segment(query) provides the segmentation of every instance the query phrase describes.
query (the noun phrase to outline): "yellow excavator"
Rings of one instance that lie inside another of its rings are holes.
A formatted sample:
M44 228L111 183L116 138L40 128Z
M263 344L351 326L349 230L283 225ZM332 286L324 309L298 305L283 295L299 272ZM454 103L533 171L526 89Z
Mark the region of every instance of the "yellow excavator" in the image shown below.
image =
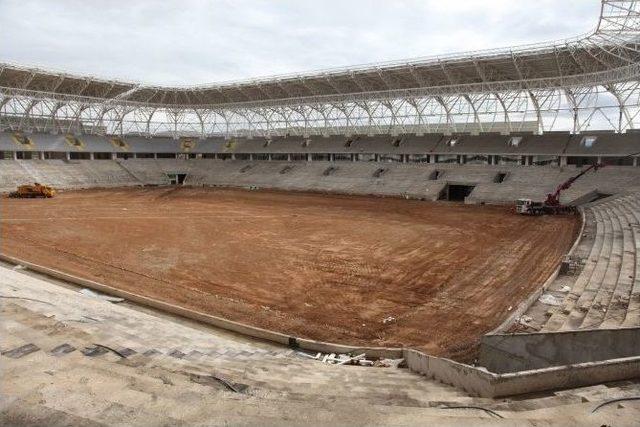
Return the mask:
M56 192L54 188L49 186L38 184L40 183L35 183L32 185L24 185L18 186L17 190L9 194L9 197L14 198L51 198L55 196Z

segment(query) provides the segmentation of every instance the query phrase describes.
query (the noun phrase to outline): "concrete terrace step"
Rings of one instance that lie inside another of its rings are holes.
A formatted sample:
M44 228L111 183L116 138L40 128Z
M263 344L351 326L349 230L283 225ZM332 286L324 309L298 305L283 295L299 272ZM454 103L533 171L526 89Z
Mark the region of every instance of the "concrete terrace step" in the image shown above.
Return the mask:
M0 289L3 297L12 296L11 302L2 306L3 330L2 352L34 344L38 350L13 358L3 355L3 368L9 373L5 380L18 379L27 364L32 372L42 369L42 373L30 378L34 383L11 388L16 399L27 398L38 388L42 392L39 376L51 375L58 382L76 373L91 380L86 384L96 392L105 393L105 402L117 405L120 410L129 411L128 405L149 405L149 397L137 394L150 381L176 384L176 375L191 385L191 375L219 375L236 384L248 386L250 391L264 401L288 404L297 403L305 405L328 404L346 400L360 407L385 407L388 411L428 408L439 402L484 403L488 401L471 398L454 388L429 381L406 370L332 366L298 357L290 350L263 351L259 348L221 355L197 354L188 349L207 347L193 341L217 339L211 332L198 331L186 326L172 324L170 319L150 316L123 306L86 298L71 290L50 285L41 290L31 277L5 269L1 277L6 280ZM121 345L132 338L120 339L121 329L112 327L120 319L138 326L140 336L146 336L148 328L154 329L158 349L164 341L164 331L173 329L183 333L183 347L142 353L143 348L152 342L151 336L139 345L137 353L130 353ZM58 397L52 408L64 401L64 406L78 397L74 389ZM100 321L74 321L68 317L92 312ZM126 360L101 347L94 347L95 342L128 355ZM219 399L225 400L228 396L237 401L236 395L224 390L223 394L213 391ZM234 350L234 342L222 336L226 348ZM91 419L102 415L103 409L96 413L82 415ZM240 339L240 349L251 347ZM59 351L63 346L76 349L67 352ZM109 311L116 311L119 315L105 316ZM162 402L159 392L154 402ZM68 311L64 306L78 306Z
M602 252L605 245L604 220L599 210L589 208L586 214L587 221L592 221L595 225L594 229L595 238L588 257L586 259L584 267L581 273L576 280L571 290L566 296L561 306L556 308L553 313L544 325L542 331L547 332L551 332L560 330L567 320L569 315L574 309L579 299L587 287L591 280L597 264L602 256Z
M129 160L118 160L117 162L119 166L125 170L141 184L164 185L170 184L168 178L162 170L156 160L150 159L133 159ZM176 172L175 168L172 172Z
M613 227L611 218L607 210L599 207L595 209L596 214L602 222L603 247L596 260L593 271L585 286L571 310L561 330L573 330L579 328L587 314L604 280L607 270L612 252L613 244Z
M609 216L612 227L612 246L607 265L605 274L596 294L582 323L577 329L594 329L599 328L604 319L615 290L617 286L621 271L624 246L624 235L622 231L622 225L620 220L622 215L615 205L607 205L606 211Z
M632 229L636 251L635 268L635 275L629 299L629 303L626 316L622 326L626 327L636 327L640 326L640 256L637 255L640 253L640 227L634 226Z
M337 192L351 194L367 194L385 196L398 196L407 195L416 198L436 199L440 189L449 182L476 186L467 199L468 203L511 203L522 197L537 199L556 188L558 183L576 174L577 168L537 167L526 167L511 165L471 165L382 162L320 161L308 162L222 160L204 159L119 159L115 160L85 160L73 161L51 160L3 161L3 165L21 165L19 175L29 177L29 181L39 180L61 188L82 188L99 186L134 185L169 185L166 173L187 172L186 184L245 187L250 186L288 190ZM596 191L616 193L622 190L636 188L639 172L637 168L612 168L587 176L575 184L563 200L567 202ZM9 168L4 167L0 171L0 188L10 188L14 185ZM495 179L498 173L507 175L504 182L496 184ZM387 171L380 176L374 177L375 171L381 168ZM441 172L436 184L432 180L432 173ZM327 176L323 173L330 167L336 170ZM284 167L289 168L287 173L281 173Z
M359 397L361 391L359 387L353 387L347 400L334 395L317 395L310 398L304 395L250 388L242 393L233 393L218 381L195 380L192 375L155 368L132 367L101 358L92 359L77 357L68 363L58 359L55 367L47 367L51 358L41 354L28 357L32 367L31 381L21 381L11 390L15 397L11 412L28 406L34 396L42 409L48 409L49 421L46 425L53 425L52 411L70 414L74 426L80 420L89 420L99 423L125 425L211 425L204 421L249 425L280 425L288 420L298 420L295 424L302 422L343 425L387 424L402 425L406 422L410 425L420 424L432 417L439 420L437 424L456 418L462 423L490 421L491 417L484 413L438 409L442 402L449 405L488 405L490 402L433 400L421 406L407 397L399 404L382 396L371 401ZM76 379L79 374L86 380L69 387L63 394L56 393L56 384L63 388L66 381ZM403 396L403 391L388 389L389 395ZM576 399L557 398L558 403L578 402ZM8 369L15 371L16 363L11 361ZM12 376L6 380L18 382L19 377ZM506 416L508 409L501 409Z
M24 170L29 177L28 182L37 181L60 188L68 189L96 187L140 185L139 181L135 180L115 163L109 160L103 160L90 162L86 161L75 161L67 162L60 160L29 160L14 162Z
M12 335L19 337L22 344L34 343L47 352L65 343L78 348L99 344L124 352L136 351L131 356L131 361L146 360L146 366L160 366L166 369L197 369L202 372L218 371L248 383L257 382L269 382L273 388L301 394L316 393L322 388L324 394L343 394L347 399L351 387L361 385L377 396L376 385L395 386L408 390L451 398L465 396L456 389L425 380L407 370L331 366L298 356L290 349L240 338L223 332L212 334L210 328L200 330L174 323L166 318L148 315L127 307L85 297L70 289L60 288L11 270L1 269L2 295L15 297L26 314L12 313L13 323ZM62 324L67 325L67 334L48 335ZM102 357L111 357L112 353L105 353ZM127 329L135 334L123 334ZM2 350L11 350L3 344ZM36 300L47 301L46 305Z
M579 249L585 245L584 239L575 255L582 257L588 251L582 270L574 280L569 293L565 295L560 306L548 308L548 318L531 323L542 325L537 330L548 332L583 329L610 328L640 325L640 314L636 314L640 308L640 283L638 279L638 252L640 245L638 230L640 223L640 197L634 193L589 204L585 209L585 232L595 234L590 249ZM550 288L550 292L558 298L559 283L566 285L571 276L561 276ZM540 308L528 310L532 315L540 317Z
M635 261L636 253L635 242L631 224L635 223L635 218L629 209L625 200L621 200L616 208L618 216L621 222L623 237L623 251L617 284L609 302L604 320L600 326L604 328L612 328L621 326L627 314L631 292L635 275Z
M0 278L7 278L12 287L2 282L0 293L15 297L1 307L3 338L1 346L3 352L15 346L35 345L38 349L24 354L2 355L3 383L10 385L0 418L0 424L9 425L22 414L30 419L46 419L45 425L168 425L209 425L213 424L280 425L284 422L337 425L424 425L427 421L439 425L456 424L475 425L500 421L477 409L443 410L441 406L471 406L493 409L506 418L517 418L519 425L543 425L551 420L586 414L596 401L637 392L638 385L628 389L585 389L525 398L493 400L472 398L450 387L438 384L404 370L331 366L294 357L286 348L274 364L267 357L248 354L243 357L211 357L207 355L131 354L124 359L110 351L89 351L97 339L116 350L121 329L114 329L112 325L124 321L126 327L141 327L139 334L146 345L154 340L148 336L147 328L154 328L158 347L163 341L167 330L183 333L183 345L207 347L202 341L220 341L233 348L234 340L224 334L219 338L211 328L194 328L163 316L143 313L125 305L117 305L81 296L74 290L47 283L43 284L24 274L0 269ZM65 316L90 312L101 317L101 322L74 322ZM51 353L67 342L76 347L74 351ZM238 392L232 391L213 376L229 381ZM252 344L236 337L242 349ZM101 336L94 331L107 330Z
M626 311L626 315L622 324L623 327L640 327L640 259L638 256L640 249L640 239L639 235L640 229L640 196L636 194L632 194L623 198L623 204L626 209L629 226L631 230L631 244L635 253L635 258L632 266L627 267L628 272L634 271L632 282L626 286L630 286L628 298L628 306Z

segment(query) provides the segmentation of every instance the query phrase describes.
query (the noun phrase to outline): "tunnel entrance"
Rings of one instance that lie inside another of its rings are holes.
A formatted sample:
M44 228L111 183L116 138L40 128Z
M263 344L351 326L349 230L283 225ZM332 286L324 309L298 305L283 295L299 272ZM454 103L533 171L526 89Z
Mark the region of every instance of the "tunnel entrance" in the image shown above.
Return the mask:
M475 185L469 185L447 184L440 194L439 200L457 202L464 202L467 197L472 193L475 188Z
M171 185L183 185L187 176L187 174L183 173L174 173L170 174L167 174L168 177Z

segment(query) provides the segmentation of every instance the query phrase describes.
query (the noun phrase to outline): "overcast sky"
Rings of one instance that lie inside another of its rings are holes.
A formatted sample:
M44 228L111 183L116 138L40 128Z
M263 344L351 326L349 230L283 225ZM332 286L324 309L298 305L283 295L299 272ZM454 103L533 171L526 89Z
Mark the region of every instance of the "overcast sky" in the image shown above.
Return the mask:
M201 84L359 64L550 40L577 35L593 29L597 22L600 0L155 0L0 0L0 60L72 72L165 85Z

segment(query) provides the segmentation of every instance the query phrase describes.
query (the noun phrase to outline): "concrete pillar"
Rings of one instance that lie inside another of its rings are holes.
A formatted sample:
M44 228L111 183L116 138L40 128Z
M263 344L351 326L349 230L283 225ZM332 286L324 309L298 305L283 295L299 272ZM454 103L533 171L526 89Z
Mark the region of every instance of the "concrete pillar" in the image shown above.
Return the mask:
M13 153L12 151L12 156L13 160L17 160L18 159L18 155L16 151L14 151Z
M429 156L429 164L436 164L437 162L437 155L432 154L430 155Z
M597 159L597 163L601 164L603 163L603 159L600 155Z
M308 153L307 156L307 160L308 162L312 162L313 158L312 160L312 154Z
M568 165L568 160L566 156L560 156L559 163L561 167L564 167Z
M292 160L291 154L287 154L287 161L289 162L293 161Z
M231 160L236 160L236 156L235 153L232 153L231 156Z
M466 164L466 155L459 155L458 158L458 163L462 165Z
M94 152L90 152L89 155L89 159L91 160L95 160L95 157Z
M335 162L335 153L334 155L333 153L329 155L329 158L330 162Z
M254 159L253 154L249 154L249 161L253 161Z
M66 160L71 160L71 154L70 152L66 152L65 155Z
M638 157L633 157L633 165L634 167L638 167L639 162L638 161Z
M157 159L158 157L158 153L154 153L153 156L154 159Z
M272 155L270 153L266 156L268 156L267 159L268 157L268 161L272 161Z
M358 158L358 155L356 154L351 154L351 160L352 162L356 162Z
M111 153L111 158L112 160L116 160L117 158L117 153Z

